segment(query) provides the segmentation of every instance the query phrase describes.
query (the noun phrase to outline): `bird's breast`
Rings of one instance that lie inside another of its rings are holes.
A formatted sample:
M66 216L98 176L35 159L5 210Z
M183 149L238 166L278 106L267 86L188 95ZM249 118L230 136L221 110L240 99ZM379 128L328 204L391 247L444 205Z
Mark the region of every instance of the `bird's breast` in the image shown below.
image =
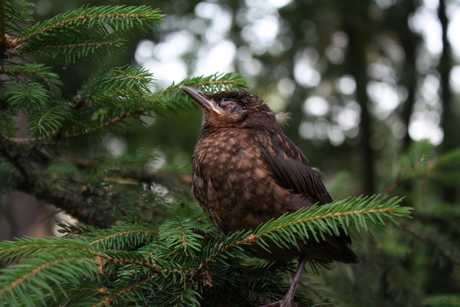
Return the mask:
M221 131L221 132L211 135L200 137L194 152L193 159L194 168L193 173L193 190L202 207L221 231L225 232L255 228L261 223L278 216L285 211L282 207L289 192L276 184L271 175L262 152L252 137L238 130L234 131Z

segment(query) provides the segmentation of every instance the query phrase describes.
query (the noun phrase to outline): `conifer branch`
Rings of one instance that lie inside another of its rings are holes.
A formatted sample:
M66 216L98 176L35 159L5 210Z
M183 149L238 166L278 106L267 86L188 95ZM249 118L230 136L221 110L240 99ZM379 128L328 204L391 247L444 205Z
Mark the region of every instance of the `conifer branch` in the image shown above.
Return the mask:
M40 23L29 29L25 35L17 39L16 44L18 44L36 37L50 32L53 30L73 24L83 25L87 24L89 28L99 24L106 23L114 27L114 30L126 30L129 28L116 19L129 19L134 22L128 27L136 26L136 21L140 24L152 29L155 27L153 25L148 23L145 24L140 20L145 19L150 21L161 22L164 15L159 14L159 10L151 10L144 6L137 7L115 6L95 7L91 8L87 6L84 6L79 9L68 13L61 14L47 21Z
M66 50L74 48L100 47L105 46L121 46L120 41L121 40L108 40L110 41L93 42L73 43L58 45L50 45L46 46L38 47L32 50L34 51L53 50L61 49ZM19 55L22 53L28 52L32 51L24 48L23 49L19 49L15 52L11 54L13 55Z
M58 76L51 71L51 67L48 67L43 64L28 64L24 65L20 64L13 64L7 66L3 72L11 78L17 80L25 76L31 79L37 79L44 82L47 86L50 91L55 95L59 94L60 87L62 83Z
M386 221L396 224L392 216L407 217L412 209L407 207L399 207L398 203L403 199L395 197L387 200L387 197L377 195L370 197L358 197L335 201L329 204L307 208L303 208L293 213L284 215L277 219L262 224L255 230L251 232L238 232L231 235L228 239L228 243L221 243L203 262L199 264L198 270L204 267L215 258L233 248L249 244L256 244L268 251L267 244L263 239L269 239L282 248L290 245L298 246L298 239L313 237L318 241L324 240L324 234L327 233L331 235L340 235L338 225L342 225L342 229L348 234L351 230L355 233L361 233L360 228L368 230L368 224L376 228L380 228Z
M32 176L31 172L23 162L21 161L19 153L22 152L21 148L15 144L10 142L0 134L0 144L4 146L0 146L0 155L4 157L16 170L21 176L20 176L19 180L22 186L26 186L31 184L33 175Z
M54 238L36 239L28 238L21 241L0 243L0 255L8 260L31 257L20 261L19 265L6 268L14 273L8 279L0 282L0 291L12 302L17 297L23 297L30 294L35 284L40 284L43 290L36 294L36 299L48 292L55 298L51 284L65 278L71 281L59 290L63 294L75 297L79 282L83 275L91 285L95 295L92 305L111 304L119 304L124 297L143 297L143 289L150 289L154 284L170 293L166 300L192 303L200 294L197 290L197 283L209 286L220 283L219 279L227 277L217 272L227 266L229 256L235 261L245 258L242 247L246 245L255 244L264 247L263 238L268 238L274 242L284 241L291 244L291 237L296 238L304 237L306 232L318 238L339 223L341 227L360 233L358 227L366 229L368 225L375 227L387 221L392 221L392 216L408 216L409 209L397 205L400 199L396 198L388 199L376 196L352 198L286 215L262 225L255 231L234 233L211 241L204 239L193 230L198 224L188 219L171 219L164 222L157 228L151 225L124 224L101 230L94 229L78 238ZM123 287L101 283L99 276L128 276L134 271L139 273L125 281ZM298 230L301 224L313 224L313 227L304 227L304 233ZM259 272L264 284L269 287L267 276ZM262 282L253 276L244 282ZM269 267L259 267L254 270L269 270ZM64 274L56 276L62 270L69 270ZM182 293L178 298L175 291Z
M439 181L447 184L456 185L460 182L460 149L454 150L434 158L433 153L434 147L427 139L419 142L415 142L411 147L406 155L401 158L401 168L402 172L388 185L383 194L389 194L393 191L400 185L405 182L416 179L433 180Z
M124 163L123 159L115 159L111 161L108 161L108 163L105 163L102 167L98 167L95 172L92 173L90 178L88 182L84 185L82 189L82 193L86 193L91 185L99 178L110 169L117 165L120 165Z
M152 281L156 278L157 278L158 274L153 274L147 278L138 282L138 283L129 286L114 293L107 292L103 294L109 294L109 295L102 298L101 301L91 306L103 306L112 305L114 300L120 296L126 294L127 292L131 292L144 285L151 282Z
M73 268L74 270L61 271L59 274L54 274L53 280L57 282L77 284L79 281L75 273L76 268L80 273L77 275L87 275L97 273L98 269L97 265L100 264L100 258L74 257L72 256L62 255L56 258L45 257L39 260L39 265L35 266L25 265L20 267L20 270L14 274L8 276L9 281L6 286L0 289L0 296L5 296L13 291L15 291L18 297L22 298L27 296L27 291L30 286L34 284L38 284L44 287L43 290L52 292L50 286L43 282L43 271L53 272L52 268L55 267L67 268L68 269ZM92 265L85 265L85 263L94 264Z
M458 265L460 265L460 258L456 255L450 250L441 246L438 241L430 237L414 227L411 226L406 224L402 224L403 229L404 229L416 237L423 241L427 243L431 246L438 250L447 258Z
M75 104L85 101L85 104L91 104L91 102L104 101L115 99L116 96L139 95L146 96L137 102L139 106L133 110L132 106L117 116L111 117L105 121L93 127L88 127L81 131L70 134L62 134L60 129L49 131L54 125L60 125L60 118L64 116L63 109L63 105L54 107L59 109L59 113L51 113L54 109L49 109L40 117L35 116L37 124L33 129L37 134L36 139L11 139L19 143L27 143L34 144L38 141L53 142L61 142L65 140L82 137L96 132L104 128L110 127L123 120L148 113L163 113L166 108L173 109L177 107L181 107L190 106L190 102L179 88L182 85L191 85L205 87L207 88L212 85L212 89L227 90L231 88L243 89L247 86L247 82L238 74L234 73L220 74L216 74L206 77L198 77L186 80L165 90L156 93L142 92L151 80L151 76L142 70L132 70L128 67L123 68L115 68L104 74L97 75L84 86L79 93L79 97ZM121 88L125 89L126 93L121 93L113 92ZM42 128L44 119L47 119L46 127ZM101 98L95 99L94 95L102 95ZM99 94L94 91L104 89ZM47 121L50 115L52 115L51 121ZM107 91L111 96L105 96Z
M125 231L118 233L109 235L98 239L93 241L89 244L94 245L95 245L108 240L112 240L116 238L117 237L123 237L127 235L136 235L144 233L145 234L152 234L156 235L160 232L159 231L149 230L151 229L146 230L142 230L137 229L133 230Z

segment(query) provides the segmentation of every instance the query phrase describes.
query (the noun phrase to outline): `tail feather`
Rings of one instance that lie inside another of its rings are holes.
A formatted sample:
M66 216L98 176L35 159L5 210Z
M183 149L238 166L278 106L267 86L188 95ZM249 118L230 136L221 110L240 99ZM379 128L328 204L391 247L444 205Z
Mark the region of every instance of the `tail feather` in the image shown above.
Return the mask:
M333 260L339 261L345 263L360 263L361 261L358 255L347 245L351 243L350 237L344 234L341 236L327 236L326 241L331 244L335 248L332 255Z

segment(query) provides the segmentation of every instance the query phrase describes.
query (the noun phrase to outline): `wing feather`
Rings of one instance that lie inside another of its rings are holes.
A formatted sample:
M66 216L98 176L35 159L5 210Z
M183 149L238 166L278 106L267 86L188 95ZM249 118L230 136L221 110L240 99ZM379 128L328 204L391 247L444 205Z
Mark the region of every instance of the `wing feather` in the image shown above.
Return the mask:
M317 173L312 166L310 162L297 146L290 141L283 133L280 138L278 133L278 137L270 137L271 142L260 142L260 148L266 160L268 167L272 170L272 175L279 186L291 190L293 194L299 194L309 199L313 203L325 204L332 202L332 198ZM340 229L340 237L326 235L328 242L343 252L344 252L344 262L359 262L359 259L354 252L345 245L351 243L351 239Z
M279 141L271 144L270 149L262 145L260 147L268 165L273 172L273 176L277 183L282 187L291 190L296 194L304 194L312 198L316 202L323 204L331 202L332 199L323 183L318 175L312 167L311 164L305 156L284 134L281 138L271 138L274 139L279 139Z

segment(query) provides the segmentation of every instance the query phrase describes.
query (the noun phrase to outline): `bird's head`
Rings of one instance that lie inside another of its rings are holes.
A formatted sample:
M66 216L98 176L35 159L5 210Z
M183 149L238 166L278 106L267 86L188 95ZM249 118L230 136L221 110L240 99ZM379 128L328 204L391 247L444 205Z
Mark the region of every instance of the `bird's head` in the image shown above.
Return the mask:
M244 91L224 91L213 94L208 93L204 93L194 88L187 86L181 86L181 89L185 91L190 97L198 103L202 110L203 114L203 128L216 128L233 127L238 128L270 125L274 122L276 123L275 115L262 99L255 95Z

